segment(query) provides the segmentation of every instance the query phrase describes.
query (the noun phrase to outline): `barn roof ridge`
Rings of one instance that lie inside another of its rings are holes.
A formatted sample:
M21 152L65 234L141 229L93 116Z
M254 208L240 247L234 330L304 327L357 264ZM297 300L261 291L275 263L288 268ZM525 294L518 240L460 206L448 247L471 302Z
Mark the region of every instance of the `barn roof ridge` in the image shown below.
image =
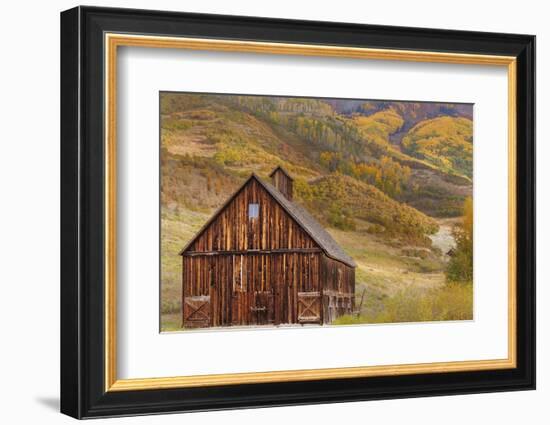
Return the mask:
M225 208L243 189L248 184L250 180L255 179L279 204L304 230L319 246L325 253L329 257L353 267L357 267L355 261L348 255L325 229L321 225L314 217L302 207L287 199L279 190L269 183L263 180L256 174L253 171L250 176L235 192L211 217L185 246L179 253L181 255L188 249L203 232L220 214Z

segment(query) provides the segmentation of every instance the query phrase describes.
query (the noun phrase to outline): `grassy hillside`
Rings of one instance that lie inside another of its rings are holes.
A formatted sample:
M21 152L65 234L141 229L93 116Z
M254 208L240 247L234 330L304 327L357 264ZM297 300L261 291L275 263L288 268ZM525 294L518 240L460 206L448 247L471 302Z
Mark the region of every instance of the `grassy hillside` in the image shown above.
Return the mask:
M395 201L375 187L347 176L337 174L333 174L313 180L309 185L297 183L296 197L307 209L315 214L326 225L345 230L355 230L357 221L363 221L371 224L367 228L368 233L383 235L388 238L396 238L419 244L429 244L426 235L434 233L439 229L435 220L407 205Z

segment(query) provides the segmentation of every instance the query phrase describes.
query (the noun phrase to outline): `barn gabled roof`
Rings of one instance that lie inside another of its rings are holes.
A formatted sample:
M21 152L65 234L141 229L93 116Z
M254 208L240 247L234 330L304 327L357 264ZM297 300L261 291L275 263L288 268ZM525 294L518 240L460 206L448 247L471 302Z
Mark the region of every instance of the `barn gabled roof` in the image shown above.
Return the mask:
M315 241L319 246L329 257L342 262L352 267L356 266L355 261L350 257L321 225L318 221L309 214L304 208L289 200L278 190L270 184L262 181L258 179L263 186L291 216Z
M290 175L283 167L279 165L269 174L269 177L272 177L279 169L288 179L293 180L295 180Z
M319 246L323 250L327 256L344 263L352 267L356 267L355 261L350 257L321 225L318 221L309 214L305 209L289 200L277 189L272 185L260 179L254 172L243 184L212 216L190 241L186 245L180 252L180 256L188 249L203 232L221 213L225 208L241 191L252 179L256 180L301 227Z

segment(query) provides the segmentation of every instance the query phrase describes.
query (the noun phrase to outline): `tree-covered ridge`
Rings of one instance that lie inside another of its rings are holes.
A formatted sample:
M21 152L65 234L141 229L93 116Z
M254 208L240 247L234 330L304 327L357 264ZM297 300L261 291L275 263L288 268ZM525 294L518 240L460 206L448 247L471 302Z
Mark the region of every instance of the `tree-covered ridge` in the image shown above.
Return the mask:
M296 185L296 199L329 226L344 230L355 230L356 225L355 221L360 220L371 224L367 229L372 233L383 233L387 237L397 237L410 242L422 244L426 242L425 236L434 233L438 230L438 225L433 219L415 209L394 200L372 185L360 181L348 176L337 174L331 174L314 180L308 183L299 180Z
M237 169L251 168L260 173L265 172L275 163L285 166L294 174L308 178L337 172L375 186L397 201L411 203L422 211L437 216L458 215L464 198L471 189L471 181L463 168L468 168L468 152L461 151L453 158L454 137L446 143L442 132L440 146L448 145L440 158L427 151L417 152L413 149L405 149L400 142L404 129L412 124L412 116L423 116L447 109L456 114L448 105L415 104L392 102L361 102L350 114L339 113L343 106L324 99L270 97L260 96L239 96L176 94L164 93L161 98L163 145L174 153L196 156L213 157L219 164ZM417 130L421 124L433 121L427 120L416 124L410 131ZM454 120L469 120L461 117L442 117ZM448 166L451 159L457 167Z
M369 136L379 138L381 142L388 142L390 135L400 130L404 123L403 119L392 107L391 109L382 110L367 116L361 115L354 115L353 120L358 127L364 132L364 134Z
M471 104L444 103L436 102L417 102L395 101L357 101L335 100L327 100L333 107L335 111L346 115L355 114L359 114L367 116L380 111L392 109L404 119L404 129L408 130L417 123L421 121L434 118L438 116L447 116L473 118L473 110Z
M472 174L473 144L473 122L468 118L443 116L421 122L411 129L403 139L402 144L405 151L411 155L424 159L441 169L450 173L463 174L471 178Z

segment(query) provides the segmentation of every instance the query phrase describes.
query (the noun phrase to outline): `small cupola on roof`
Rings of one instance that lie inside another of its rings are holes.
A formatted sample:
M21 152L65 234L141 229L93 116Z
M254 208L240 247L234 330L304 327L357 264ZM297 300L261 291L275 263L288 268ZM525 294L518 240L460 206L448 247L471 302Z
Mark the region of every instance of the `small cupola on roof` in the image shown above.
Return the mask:
M280 166L278 166L271 172L270 176L273 186L287 198L287 199L292 201L293 195L293 178Z

